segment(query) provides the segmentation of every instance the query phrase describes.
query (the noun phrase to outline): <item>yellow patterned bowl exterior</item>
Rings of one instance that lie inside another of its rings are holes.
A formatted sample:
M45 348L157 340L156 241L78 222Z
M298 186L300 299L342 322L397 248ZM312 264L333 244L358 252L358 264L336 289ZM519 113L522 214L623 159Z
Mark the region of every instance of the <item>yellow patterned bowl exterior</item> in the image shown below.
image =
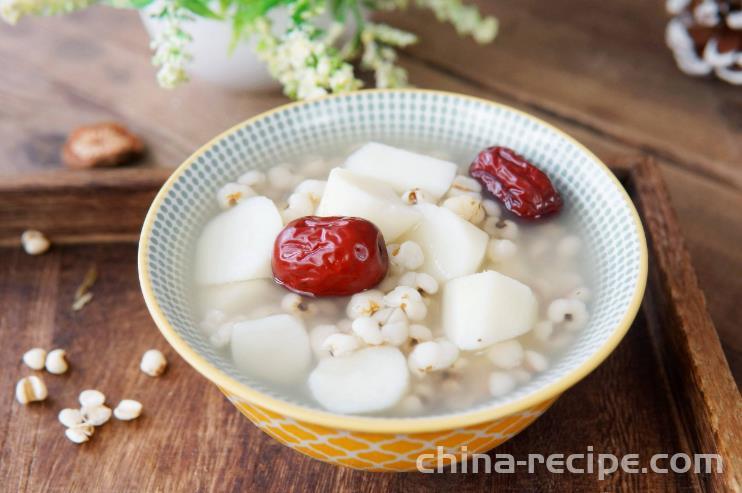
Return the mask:
M563 132L523 112L489 101L445 92L417 90L375 90L286 105L237 125L202 147L175 171L153 202L143 226L139 252L140 283L148 309L165 338L188 363L218 386L246 417L276 440L319 460L361 469L402 471L415 469L417 456L436 452L437 445L458 456L464 444L469 454L488 450L509 439L536 419L560 395L599 365L621 340L637 313L646 283L647 259L645 236L635 208L615 177L596 156ZM546 170L566 200L563 213L576 222L589 252L594 252L595 279L589 324L571 346L548 368L507 395L474 405L467 410L410 418L329 414L309 399L302 401L241 373L225 353L213 347L198 326L188 290L193 245L205 221L216 213L215 191L250 169L265 169L292 156L311 155L324 146L339 148L372 140L403 145L407 141L459 153L457 161L466 162L474 151L495 144L511 147Z
M295 419L249 403L221 389L241 413L263 431L281 443L310 457L329 463L356 469L380 472L397 472L416 471L420 467L435 468L440 453L451 454L459 462L463 453L468 455L486 452L505 442L527 427L549 408L556 399L551 399L503 418L465 427L441 430L425 433L367 433L322 426ZM451 463L447 458L444 466L449 467Z

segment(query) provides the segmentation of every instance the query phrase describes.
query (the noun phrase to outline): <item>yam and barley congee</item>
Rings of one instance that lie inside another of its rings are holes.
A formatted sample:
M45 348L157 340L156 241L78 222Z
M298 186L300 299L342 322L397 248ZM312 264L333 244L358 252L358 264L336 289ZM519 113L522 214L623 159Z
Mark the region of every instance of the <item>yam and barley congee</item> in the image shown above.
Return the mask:
M564 200L548 176L514 150L497 145L480 151L471 163L457 163L435 156L371 141L344 155L293 163L276 163L265 171L251 170L221 188L214 198L221 210L205 224L196 246L193 265L194 295L201 329L212 344L230 358L242 373L292 398L337 413L382 416L419 416L463 410L494 397L504 397L553 364L588 322L590 293L586 276L588 259L583 242L562 211Z

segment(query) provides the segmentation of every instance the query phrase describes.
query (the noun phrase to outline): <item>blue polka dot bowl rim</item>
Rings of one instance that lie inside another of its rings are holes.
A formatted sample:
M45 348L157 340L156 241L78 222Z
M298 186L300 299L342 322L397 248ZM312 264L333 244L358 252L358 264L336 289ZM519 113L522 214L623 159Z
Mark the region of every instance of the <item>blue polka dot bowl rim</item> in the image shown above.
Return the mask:
M493 101L447 92L413 89L395 90L368 90L284 105L239 123L201 147L173 172L156 197L143 224L138 259L141 288L150 313L165 338L189 364L233 398L303 422L349 430L385 433L427 432L483 423L517 413L558 396L590 373L615 349L633 322L641 303L647 279L647 249L643 228L636 209L619 181L600 159L569 135L534 116ZM506 396L494 398L464 411L406 418L342 415L328 412L313 404L296 400L242 374L224 354L213 348L200 330L189 296L192 248L205 222L217 211L215 191L250 169L264 169L293 157L315 153L320 149L339 148L368 141L379 141L398 145L410 142L435 149L452 150L463 170L480 149L494 145L511 147L544 170L559 189L566 204L564 213L573 215L588 249L592 252L595 273L589 324L552 366Z

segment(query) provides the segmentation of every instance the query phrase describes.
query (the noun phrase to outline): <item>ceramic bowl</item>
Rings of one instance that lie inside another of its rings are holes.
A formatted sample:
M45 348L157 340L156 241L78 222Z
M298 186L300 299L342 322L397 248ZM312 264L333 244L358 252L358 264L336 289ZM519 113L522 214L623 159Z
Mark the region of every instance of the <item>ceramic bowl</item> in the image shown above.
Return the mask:
M254 424L280 442L315 459L354 468L383 471L415 470L419 456L428 461L438 446L455 455L489 450L520 432L544 412L559 395L588 374L612 352L631 325L641 302L647 276L647 254L644 234L637 212L617 179L598 158L568 135L535 117L501 104L452 93L420 90L374 90L286 105L237 124L198 150L175 171L154 200L143 227L139 253L139 269L142 291L151 314L166 339L185 360L222 390L231 402ZM206 220L216 212L215 193L220 187L250 169L265 169L282 161L306 158L324 149L342 149L371 140L395 144L413 143L414 147L446 152L465 167L479 149L496 144L513 148L548 172L567 204L562 213L569 215L585 240L595 266L592 286L594 293L589 324L553 365L505 397L494 398L464 411L409 418L393 418L332 414L309 402L299 402L241 374L224 354L213 348L197 326L189 295L191 251Z

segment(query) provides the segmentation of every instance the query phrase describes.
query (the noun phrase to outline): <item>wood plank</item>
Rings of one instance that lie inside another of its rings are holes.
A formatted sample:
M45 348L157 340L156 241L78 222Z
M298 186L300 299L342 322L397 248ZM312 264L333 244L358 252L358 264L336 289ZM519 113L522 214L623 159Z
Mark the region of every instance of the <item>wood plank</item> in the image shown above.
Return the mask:
M709 310L724 347L725 353L737 382L742 382L742 333L738 321L742 319L742 307L738 300L742 289L742 248L742 196L711 180L697 178L672 166L662 166L661 171L670 192L671 203L677 214L681 230L686 240L701 288L705 291Z
M0 176L60 167L59 151L66 136L73 128L86 123L111 120L123 122L144 138L150 150L142 165L172 168L181 162L193 151L225 129L256 114L288 101L278 91L258 94L230 92L197 80L174 91L161 90L156 84L147 37L136 13L98 7L62 18L27 18L14 27L0 23L0 66L14 68L0 72Z
M84 170L62 170L20 175L0 181L0 245L19 245L21 233L27 229L36 229L45 233L54 244L74 242L137 241L142 223L152 200L170 173L169 169L144 170L135 168Z
M74 226L98 224L108 216L101 210L82 222L74 215L56 238L76 244L59 246L43 257L29 258L16 249L0 248L0 298L6 308L0 318L1 385L9 389L26 370L18 363L21 352L33 345L62 346L70 350L73 368L66 376L45 375L53 398L25 409L8 399L0 409L0 475L12 491L117 491L224 490L301 491L310 485L322 490L363 491L408 489L426 491L497 489L521 491L538 487L556 489L565 485L541 468L536 475L371 475L330 467L299 456L265 437L234 411L218 392L170 352L171 370L155 382L137 372L139 354L151 345L165 349L143 306L135 277L134 244L101 244L100 238L135 240L135 234L77 232ZM664 21L643 12L659 11L657 5L575 3L504 0L490 7L503 21L503 37L487 52L443 34L429 17L403 19L423 31L425 43L407 63L417 84L494 98L532 112L564 128L606 159L642 149L660 157L666 179L712 311L732 366L742 377L742 339L737 325L742 309L734 295L742 291L742 279L729 273L741 270L742 198L726 183L739 184L739 175L728 164L739 164L740 100L721 84L682 78L675 70L658 34ZM66 19L33 19L14 29L0 24L0 66L14 68L0 71L0 174L58 167L57 151L66 133L76 124L103 119L122 120L144 135L153 149L144 166L172 166L225 127L285 100L281 95L230 94L199 82L169 94L155 86L144 34L134 14L94 8ZM530 452L583 452L587 442L602 451L642 453L688 451L702 443L672 426L672 401L656 391L666 384L658 375L648 325L657 314L641 315L626 340L603 366L565 395L540 421L498 450L523 457ZM145 402L145 417L134 423L111 423L82 448L65 441L55 415L60 408L74 404L77 391L98 385L114 399L130 395ZM120 178L134 188L151 186L159 179L135 167L105 175L61 173L0 180L0 189L20 191L33 184L40 193L52 193L60 180L69 192L102 179L113 189ZM618 474L601 483L593 474L573 478L575 490L620 489L671 491L700 487L694 476ZM0 225L13 228L11 242L34 210L52 214L69 207L84 213L91 201L104 204L109 196L92 194L81 201L65 201L62 195L43 203L31 195L12 215L0 202ZM76 315L69 312L70 297L92 261L100 265L101 275L93 303ZM482 74L464 71L469 52L493 61ZM135 213L113 228L137 232ZM646 59L626 62L625 54L646 51ZM604 21L615 14L633 19L626 22ZM514 67L520 74L497 73L501 67ZM465 81L431 69L465 75ZM424 57L427 51L443 55L441 60ZM601 51L583 49L586 43L601 47ZM681 128L657 123L681 121ZM83 236L95 244L79 245Z
M643 160L630 174L630 192L634 197L642 216L653 261L650 284L645 304L645 310L654 314L662 322L651 325L656 351L660 356L676 405L686 429L691 430L691 438L695 443L693 449L696 453L712 450L721 454L727 464L723 475L710 475L709 482L715 491L735 491L742 487L742 472L736 467L742 464L742 444L738 436L742 426L742 400L723 353L716 331L708 314L704 296L699 287L659 170L649 160Z
M227 429L244 425L244 420L231 410L215 388L191 371L183 360L176 358L154 327L140 297L135 267L136 249L134 244L123 245L62 247L39 258L31 258L15 250L2 250L9 262L2 264L2 299L18 307L2 316L2 334L15 333L2 348L3 355L10 358L3 365L2 377L4 387L12 388L14 380L31 371L19 364L20 354L33 345L68 349L71 368L67 374L58 376L43 373L51 397L43 403L25 408L7 398L2 410L4 430L0 467L5 484L18 485L17 491L175 491L184 482L191 484L190 490L213 491L222 479L217 471L239 469L243 452L263 453L258 439L251 447L243 447L239 433L228 443L203 447L199 445L223 426ZM98 388L105 392L113 406L121 398L134 398L144 402L145 410L141 418L130 423L113 421L96 433L92 442L80 448L66 440L55 416L62 407L75 407L78 392L86 388ZM74 291L91 263L99 266L100 277L93 289L96 297L82 312L71 312L70 305ZM137 370L142 351L150 347L161 348L170 359L170 368L162 378L155 380Z
M496 2L477 1L482 10L500 18L500 34L492 46L477 46L469 40L459 38L451 28L440 26L430 14L416 11L404 15L390 14L381 18L420 35L421 43L410 50L414 57L489 91L497 97L516 101L530 110L536 110L585 127L597 134L607 136L627 146L644 151L671 163L701 172L722 183L742 188L742 90L719 81L689 78L678 71L663 41L666 19L662 2L567 0L545 2L537 0L503 0Z

